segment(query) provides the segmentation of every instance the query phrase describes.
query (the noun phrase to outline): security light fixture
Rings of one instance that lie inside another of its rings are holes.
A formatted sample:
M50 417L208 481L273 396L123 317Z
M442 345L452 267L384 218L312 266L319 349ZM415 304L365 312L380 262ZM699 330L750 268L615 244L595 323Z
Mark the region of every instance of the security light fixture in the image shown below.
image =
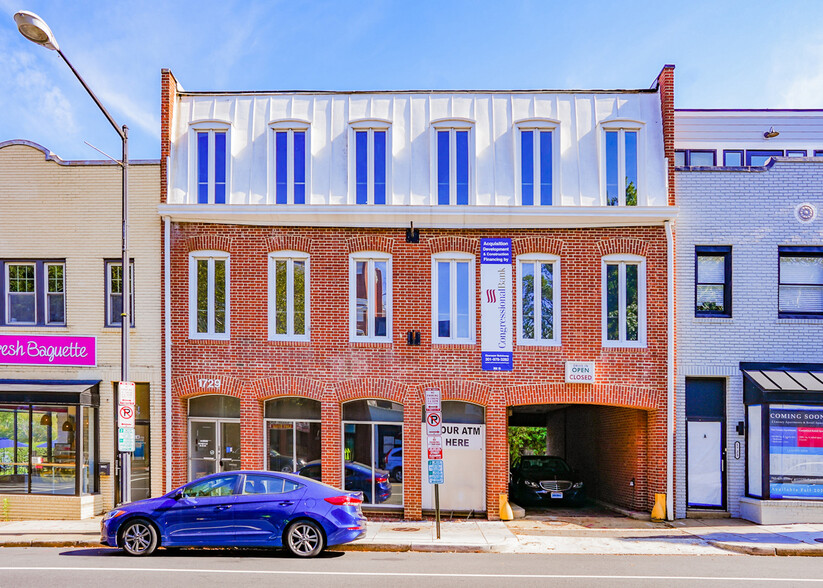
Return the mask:
M774 129L773 125L768 131L764 132L763 136L768 139L768 138L772 138L777 137L780 133Z

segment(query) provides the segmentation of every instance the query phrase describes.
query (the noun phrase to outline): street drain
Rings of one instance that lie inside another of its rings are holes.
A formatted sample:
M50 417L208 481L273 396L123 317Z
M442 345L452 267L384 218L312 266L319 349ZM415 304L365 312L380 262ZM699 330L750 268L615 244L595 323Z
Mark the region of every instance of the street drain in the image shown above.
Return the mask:
M391 531L404 532L414 532L419 530L418 528L408 527L395 527L397 528L392 528Z

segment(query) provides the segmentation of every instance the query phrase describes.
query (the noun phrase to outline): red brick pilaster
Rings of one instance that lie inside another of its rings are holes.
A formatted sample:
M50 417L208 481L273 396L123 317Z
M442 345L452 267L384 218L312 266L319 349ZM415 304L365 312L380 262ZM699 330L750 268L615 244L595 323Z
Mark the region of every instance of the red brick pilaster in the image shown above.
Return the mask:
M321 465L322 471L322 482L342 489L342 452L341 407L333 383L327 383L323 392L323 398L321 408L321 433L322 441L321 445L322 451Z
M487 505L487 516L489 520L499 520L499 495L508 493L509 464L508 453L508 436L507 409L503 390L496 389L491 392L486 411L486 437L487 491L486 501Z
M675 65L665 65L655 81L660 94L665 158L668 160L668 199L670 207L675 205L674 143L675 139L675 123L674 114L675 110L674 99L674 92L675 86L674 75Z
M404 400L403 451L403 472L404 516L405 520L422 520L422 483L420 466L422 457L421 420L423 400L418 389L409 389Z

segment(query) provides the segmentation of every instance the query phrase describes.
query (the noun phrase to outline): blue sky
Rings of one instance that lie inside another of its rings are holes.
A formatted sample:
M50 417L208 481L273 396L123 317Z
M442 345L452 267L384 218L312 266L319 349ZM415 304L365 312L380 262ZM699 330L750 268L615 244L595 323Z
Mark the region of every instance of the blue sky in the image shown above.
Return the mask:
M119 158L121 142L57 54L29 42L17 32L12 16L19 9L34 11L50 25L62 49L117 120L130 127L130 158L159 158L159 85L161 68L170 68L186 90L533 89L648 88L664 63L676 64L676 107L681 108L823 108L823 1L646 1L453 1L449 0L271 1L88 1L0 0L0 141L22 138L38 142L64 159L100 159L84 140Z

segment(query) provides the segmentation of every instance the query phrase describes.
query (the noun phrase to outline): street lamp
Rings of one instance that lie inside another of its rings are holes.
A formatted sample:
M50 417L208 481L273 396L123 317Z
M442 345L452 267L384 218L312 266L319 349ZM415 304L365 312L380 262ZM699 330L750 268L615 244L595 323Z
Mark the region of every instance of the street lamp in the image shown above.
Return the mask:
M27 39L59 54L106 117L122 140L122 158L119 164L122 170L122 263L121 272L122 282L121 345L121 381L128 382L128 357L130 317L130 279L128 251L128 131L127 125L119 126L81 76L62 52L50 28L38 15L28 11L19 11L13 16L19 31ZM120 503L129 501L131 493L130 473L131 467L131 454L127 452L120 452Z

